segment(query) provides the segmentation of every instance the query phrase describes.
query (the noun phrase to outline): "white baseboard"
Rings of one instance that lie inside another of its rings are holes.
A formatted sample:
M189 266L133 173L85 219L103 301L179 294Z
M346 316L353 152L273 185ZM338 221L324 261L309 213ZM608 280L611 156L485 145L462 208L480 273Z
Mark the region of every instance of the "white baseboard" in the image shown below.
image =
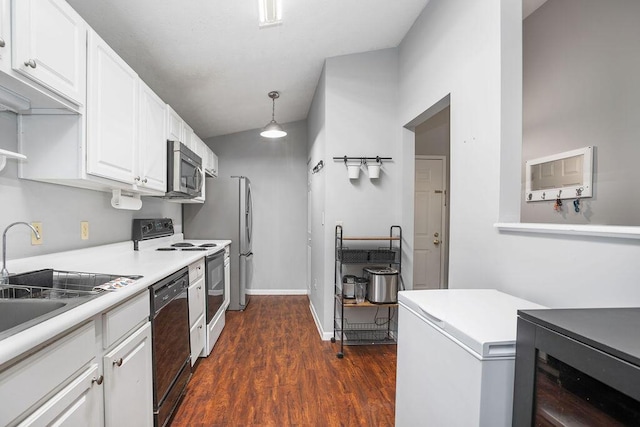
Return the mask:
M308 289L246 289L246 293L249 295L308 295Z
M320 336L323 341L327 341L331 339L333 336L333 331L331 332L327 332L323 331L322 325L320 324L319 319L315 310L314 306L310 303L309 307L313 318Z

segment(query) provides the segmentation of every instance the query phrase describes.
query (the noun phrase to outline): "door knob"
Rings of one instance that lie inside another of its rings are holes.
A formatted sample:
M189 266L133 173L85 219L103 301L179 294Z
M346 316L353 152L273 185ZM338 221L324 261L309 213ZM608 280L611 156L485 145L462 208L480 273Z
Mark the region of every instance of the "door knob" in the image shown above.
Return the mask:
M435 244L433 245L437 245L436 246L440 244L440 241L438 239L434 239L433 243Z
M6 45L6 43L4 39L2 38L0 38L0 48L4 48Z
M35 60L34 59L30 59L24 62L24 64L25 66L30 67L35 69L37 65Z
M96 384L100 385L102 384L104 379L103 375L98 376L100 377L95 378L95 376L92 380L92 383L96 383Z
M118 367L122 366L123 362L123 358L120 358L118 359L114 361L113 360L113 365Z

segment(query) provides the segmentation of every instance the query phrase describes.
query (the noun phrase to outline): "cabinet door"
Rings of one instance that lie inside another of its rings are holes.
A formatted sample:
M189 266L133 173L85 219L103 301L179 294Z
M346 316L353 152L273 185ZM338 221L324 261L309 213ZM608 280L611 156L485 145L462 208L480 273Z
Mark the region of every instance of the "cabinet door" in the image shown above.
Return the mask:
M183 142L183 121L179 115L167 104L166 107L167 133L166 139L173 141L179 141Z
M140 79L140 121L139 126L140 132L138 157L139 173L136 177L138 184L145 189L156 190L157 195L163 195L166 191L167 167L167 141L165 131L165 103Z
M198 358L202 353L204 349L205 343L205 334L206 332L205 317L203 314L190 329L190 338L191 360L191 366L194 366Z
M137 126L138 108L138 76L94 31L90 31L89 36L87 130L87 173L134 185L137 170L136 159L138 130Z
M194 135L195 137L195 135L191 127L189 127L187 123L183 122L183 129L181 141L184 144L192 151L196 154L196 145Z
M189 286L188 290L189 312L189 325L193 326L199 317L201 317L204 312L205 308L205 283L204 278L201 277Z
M86 88L86 52L87 23L63 0L13 0L13 23L14 27L12 44L13 52L13 68L20 73L44 85L81 106L85 104Z
M102 397L101 392L101 387L96 381L99 377L97 364L91 364L80 376L40 407L26 419L17 426L21 427L32 426L43 426L62 425L72 427L103 426L103 419L100 402Z
M209 149L208 152L209 157L210 155L210 160L209 162L211 166L211 171L213 176L216 177L218 176L218 157L213 151Z
M104 379L105 425L114 427L125 426L153 426L152 362L151 325L147 322L123 342L104 356Z

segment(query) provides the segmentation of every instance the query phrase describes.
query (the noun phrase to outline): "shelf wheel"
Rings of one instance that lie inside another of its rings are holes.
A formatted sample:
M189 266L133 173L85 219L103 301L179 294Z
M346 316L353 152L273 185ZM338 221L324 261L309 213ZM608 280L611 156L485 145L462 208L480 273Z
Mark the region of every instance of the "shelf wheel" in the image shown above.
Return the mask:
M336 357L340 359L344 358L344 353L342 352L338 352L336 356L338 356Z
M333 343L337 342L336 341L336 338L335 337L331 337L330 341Z

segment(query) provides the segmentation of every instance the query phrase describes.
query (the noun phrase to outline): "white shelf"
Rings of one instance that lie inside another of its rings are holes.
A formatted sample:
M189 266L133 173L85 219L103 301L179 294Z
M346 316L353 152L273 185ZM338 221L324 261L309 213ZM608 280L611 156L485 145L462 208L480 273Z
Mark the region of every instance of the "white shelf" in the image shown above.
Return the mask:
M3 170L6 165L7 158L12 159L26 160L28 158L24 155L3 149L0 149L0 171Z

